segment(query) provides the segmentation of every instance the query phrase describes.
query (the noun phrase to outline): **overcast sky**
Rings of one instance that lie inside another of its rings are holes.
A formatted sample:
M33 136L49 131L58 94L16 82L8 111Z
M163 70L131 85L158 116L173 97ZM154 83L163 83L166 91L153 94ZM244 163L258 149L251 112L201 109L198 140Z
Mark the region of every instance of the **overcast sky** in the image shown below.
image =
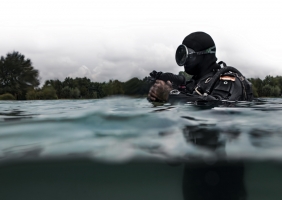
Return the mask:
M106 81L113 79L125 81L133 77L143 78L153 70L177 73L184 69L175 63L175 50L187 34L197 31L203 31L211 35L216 44L218 61L223 60L229 65L237 68L247 77L258 77L263 78L267 75L282 75L282 7L278 0L270 0L264 1L256 0L238 0L234 1L220 0L157 0L29 0L1 0L0 25L1 29L0 36L0 55L4 56L9 52L18 51L33 62L33 66L40 71L41 82L47 79L58 79L62 80L66 77L87 77L94 81Z

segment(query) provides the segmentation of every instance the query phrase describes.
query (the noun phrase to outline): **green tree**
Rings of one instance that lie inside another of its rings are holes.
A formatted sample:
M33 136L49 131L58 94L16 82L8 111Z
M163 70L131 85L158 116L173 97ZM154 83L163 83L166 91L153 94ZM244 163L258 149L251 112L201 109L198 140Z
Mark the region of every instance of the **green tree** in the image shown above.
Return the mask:
M88 87L88 91L89 97L87 98L102 98L106 96L106 94L104 90L104 85L106 85L106 83L104 82L102 83L96 82L92 83L91 82L89 89Z
M28 91L26 95L26 99L29 100L47 100L58 99L56 92L56 90L51 86L45 86L41 89L37 89Z
M136 77L133 78L125 82L124 87L124 91L126 95L140 95L141 91L139 90L142 90L142 81L140 80Z
M133 78L129 80L124 83L124 94L128 95L141 96L147 95L151 86L153 85L153 82L151 82L149 77L146 77L141 80L136 77Z
M67 99L71 98L71 88L69 86L65 86L62 90L61 93L61 98Z
M112 83L112 94L115 95L119 95L124 94L123 85L123 83L117 80L114 80Z
M267 75L263 81L263 85L268 85L273 86L277 85L275 78L273 76Z
M31 90L27 92L26 97L27 100L38 100L39 99L38 95L38 91L34 90Z
M62 82L60 80L56 79L57 80L46 80L44 86L42 87L51 86L55 89L57 97L60 98L61 98L61 93L63 86Z
M70 97L76 99L78 99L80 96L80 92L78 88L77 87L75 88L70 90Z
M54 99L58 99L56 92L56 90L52 87L54 86L46 86L42 88L41 93L42 91L42 95L41 99L49 100Z
M110 80L109 82L103 85L103 89L104 93L106 96L117 95L124 94L123 85L123 83L117 80Z
M267 97L268 97L272 96L273 92L273 87L271 85L267 84L264 86L263 85L262 92L262 96Z
M107 83L106 83L102 86L103 92L105 95L105 96L109 96L112 95L112 87L111 86L112 80L111 80Z
M258 94L257 89L252 83L252 88L254 98L255 97L259 97Z
M73 88L78 87L78 84L76 80L70 77L66 77L62 84L63 84L63 87L69 86L67 87Z
M263 96L263 91L262 89L264 85L263 82L260 78L249 78L251 79L247 79L252 83L252 85L256 90L258 96Z
M0 96L0 100L15 100L15 98L12 94L8 93L6 93L1 95Z
M14 51L15 52L9 53L7 54L5 58L1 55L0 64L0 94L9 93L13 94L16 98L17 99L25 99L25 96L28 90L33 89L39 85L39 77L38 79L39 74L38 70L34 69L32 65L32 63L30 59L25 59L25 56L19 53Z
M281 91L279 87L277 85L273 87L272 95L273 97L277 97L281 95Z
M77 88L78 88L80 92L80 96L83 98L91 98L92 94L91 96L91 92L88 88L92 87L91 86L91 81L90 79L85 77L83 78L77 78L79 77L75 78L75 82L77 83Z
M279 90L282 91L282 76L277 76L275 77L277 86L281 89Z

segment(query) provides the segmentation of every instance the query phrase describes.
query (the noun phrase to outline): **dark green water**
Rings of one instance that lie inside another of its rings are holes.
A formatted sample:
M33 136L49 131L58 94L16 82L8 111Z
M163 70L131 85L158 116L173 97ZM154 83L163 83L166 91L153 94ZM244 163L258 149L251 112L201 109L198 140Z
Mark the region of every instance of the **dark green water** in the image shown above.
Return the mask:
M281 199L282 193L282 147L281 99L265 99L253 102L244 102L214 106L194 105L190 104L180 105L166 105L154 107L144 99L113 98L115 99L70 101L30 101L14 102L0 101L0 199L127 199L185 199L249 199L253 200L272 199Z

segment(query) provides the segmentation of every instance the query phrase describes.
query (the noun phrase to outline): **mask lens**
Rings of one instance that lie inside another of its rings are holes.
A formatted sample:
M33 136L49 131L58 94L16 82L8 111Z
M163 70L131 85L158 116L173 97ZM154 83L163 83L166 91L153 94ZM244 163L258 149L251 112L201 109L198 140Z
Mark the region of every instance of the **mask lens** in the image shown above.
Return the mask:
M189 48L187 48L188 53L188 57L189 61L194 61L196 57L196 54L194 50Z
M181 45L177 48L175 56L176 62L179 66L183 66L185 63L188 57L188 55L187 48L183 45Z
M187 48L188 52L188 54L191 54L192 55L196 53L195 52L193 49L189 48ZM189 56L190 56L190 55L189 55Z

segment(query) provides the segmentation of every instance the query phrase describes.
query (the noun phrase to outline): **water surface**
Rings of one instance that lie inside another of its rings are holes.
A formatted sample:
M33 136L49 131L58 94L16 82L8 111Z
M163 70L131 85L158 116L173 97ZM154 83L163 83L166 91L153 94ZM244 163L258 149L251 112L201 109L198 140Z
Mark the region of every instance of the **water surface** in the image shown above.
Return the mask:
M38 159L51 157L80 156L98 160L103 160L113 162L121 162L139 159L150 159L157 160L178 159L188 161L193 161L197 159L252 159L281 160L282 146L282 130L281 117L282 99L264 99L254 102L241 102L234 105L227 105L210 106L187 104L154 106L145 99L115 98L111 99L91 100L26 101L0 101L0 162L12 159L17 159L26 157Z
M97 100L18 101L0 101L0 180L0 199L20 199L23 195L30 199L172 199L266 199L280 199L282 190L281 183L282 173L281 169L282 149L282 128L281 117L282 99L262 99L251 102L225 103L218 105L195 105L190 103L175 105L166 104L157 106L150 103L145 99L135 99L120 97ZM35 187L37 192L32 192ZM230 186L230 180L234 180ZM58 187L62 188L59 193Z

